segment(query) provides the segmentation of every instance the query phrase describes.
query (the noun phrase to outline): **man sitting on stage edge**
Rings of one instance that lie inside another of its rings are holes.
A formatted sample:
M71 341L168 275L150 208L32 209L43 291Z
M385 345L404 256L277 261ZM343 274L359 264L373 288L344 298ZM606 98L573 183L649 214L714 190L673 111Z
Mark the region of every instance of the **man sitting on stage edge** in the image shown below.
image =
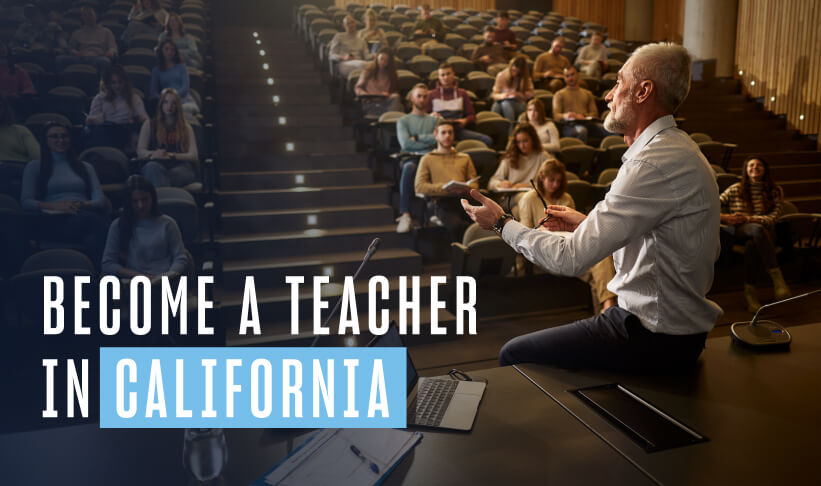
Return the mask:
M691 364L697 359L721 309L705 297L713 281L715 261L719 254L719 198L714 176L708 162L687 134L676 128L672 114L689 92L691 58L684 47L660 42L638 48L618 73L618 82L606 99L611 110L604 123L609 131L622 134L630 147L622 158L623 164L607 195L587 216L563 206L549 206L546 212L550 218L539 230L528 229L504 213L501 207L475 190L470 195L483 206L473 206L462 200L465 212L485 229L496 229L507 243L530 260L552 272L572 276L613 253L616 274L607 287L618 296L618 304L598 316L520 336L506 343L499 353L500 366L526 362L546 363L566 367L589 367L638 370L655 370ZM569 231L564 236L550 231Z

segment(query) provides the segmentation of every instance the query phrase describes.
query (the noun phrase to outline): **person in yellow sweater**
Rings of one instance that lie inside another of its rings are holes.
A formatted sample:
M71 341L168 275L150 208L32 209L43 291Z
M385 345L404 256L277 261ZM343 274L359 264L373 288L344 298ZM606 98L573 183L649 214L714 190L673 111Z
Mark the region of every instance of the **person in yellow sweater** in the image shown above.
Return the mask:
M564 71L566 87L558 91L553 98L553 116L559 127L563 137L575 137L587 143L589 135L599 138L612 134L603 128L602 122L598 118L599 114L594 95L589 91L579 86L578 70L573 66L568 66Z
M434 223L446 227L454 241L461 241L461 237L470 220L462 209L459 197L466 197L471 189L479 189L476 170L469 155L454 150L455 133L453 123L442 119L433 132L438 146L435 150L422 157L415 178L414 189L416 193L432 198L431 202L435 213L431 219ZM467 184L457 184L444 188L451 181L462 182Z
M566 170L563 163L552 158L542 162L536 175L535 182L536 190L529 191L520 199L518 207L521 224L527 227L534 228L544 218L546 205L560 205L575 209L575 203L571 195L566 192L567 184ZM576 277L590 285L595 313L599 313L616 304L616 295L607 288L607 284L616 275L612 256L608 256L603 259L578 275ZM524 265L524 259L518 254L517 259L517 268L522 269ZM543 226L540 230L547 230Z

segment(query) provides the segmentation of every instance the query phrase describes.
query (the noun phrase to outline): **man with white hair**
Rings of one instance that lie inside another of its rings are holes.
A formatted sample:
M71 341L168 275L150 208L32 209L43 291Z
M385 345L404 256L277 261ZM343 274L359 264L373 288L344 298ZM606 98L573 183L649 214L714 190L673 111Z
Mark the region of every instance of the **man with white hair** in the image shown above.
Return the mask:
M500 352L500 365L534 361L572 368L579 367L656 370L691 364L697 359L721 309L705 297L713 282L713 265L719 254L719 200L716 182L710 166L688 134L676 128L672 114L689 92L691 58L684 47L667 43L650 44L636 50L618 73L618 82L606 99L611 111L604 123L607 130L622 134L630 147L622 158L623 164L606 197L587 216L563 206L549 206L546 212L548 218L538 230L527 228L515 221L495 203L474 190L470 195L483 206L471 206L463 200L465 210L481 227L498 231L506 242L534 263L554 273L573 275L613 253L616 274L607 287L619 297L617 305L592 318L520 336L506 343Z

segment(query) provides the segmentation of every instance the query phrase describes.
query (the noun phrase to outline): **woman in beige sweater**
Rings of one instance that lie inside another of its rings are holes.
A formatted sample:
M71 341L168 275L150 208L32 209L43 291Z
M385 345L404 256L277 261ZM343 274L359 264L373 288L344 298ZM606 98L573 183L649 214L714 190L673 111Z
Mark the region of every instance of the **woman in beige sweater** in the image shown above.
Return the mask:
M534 179L540 166L549 156L544 152L538 135L532 125L523 121L516 126L508 143L506 151L496 171L489 181L488 188L492 191L496 191L508 189L525 189L530 187L530 181ZM503 206L513 209L514 217L518 211L517 204L524 192L507 193Z
M549 205L560 205L575 209L575 203L571 195L566 192L567 184L566 170L563 163L554 159L548 159L542 163L538 170L535 182L536 190L531 190L522 197L519 203L520 222L524 225L532 228L542 221L545 215L545 208ZM607 289L607 284L615 275L614 265L612 256L608 256L577 277L590 285L595 313L601 312L616 304L616 295ZM519 256L517 260L517 268L523 268L524 260Z

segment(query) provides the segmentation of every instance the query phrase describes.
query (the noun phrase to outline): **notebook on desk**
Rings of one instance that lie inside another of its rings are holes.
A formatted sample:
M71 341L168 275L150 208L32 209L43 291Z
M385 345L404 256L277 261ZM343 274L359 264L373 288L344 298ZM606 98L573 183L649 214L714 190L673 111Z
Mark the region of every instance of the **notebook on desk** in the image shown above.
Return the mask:
M408 408L407 425L470 431L486 386L485 383L474 381L462 381L445 378L420 378L408 353L407 356L407 376ZM375 337L367 346L371 347L406 347L396 325L392 323L385 335Z

